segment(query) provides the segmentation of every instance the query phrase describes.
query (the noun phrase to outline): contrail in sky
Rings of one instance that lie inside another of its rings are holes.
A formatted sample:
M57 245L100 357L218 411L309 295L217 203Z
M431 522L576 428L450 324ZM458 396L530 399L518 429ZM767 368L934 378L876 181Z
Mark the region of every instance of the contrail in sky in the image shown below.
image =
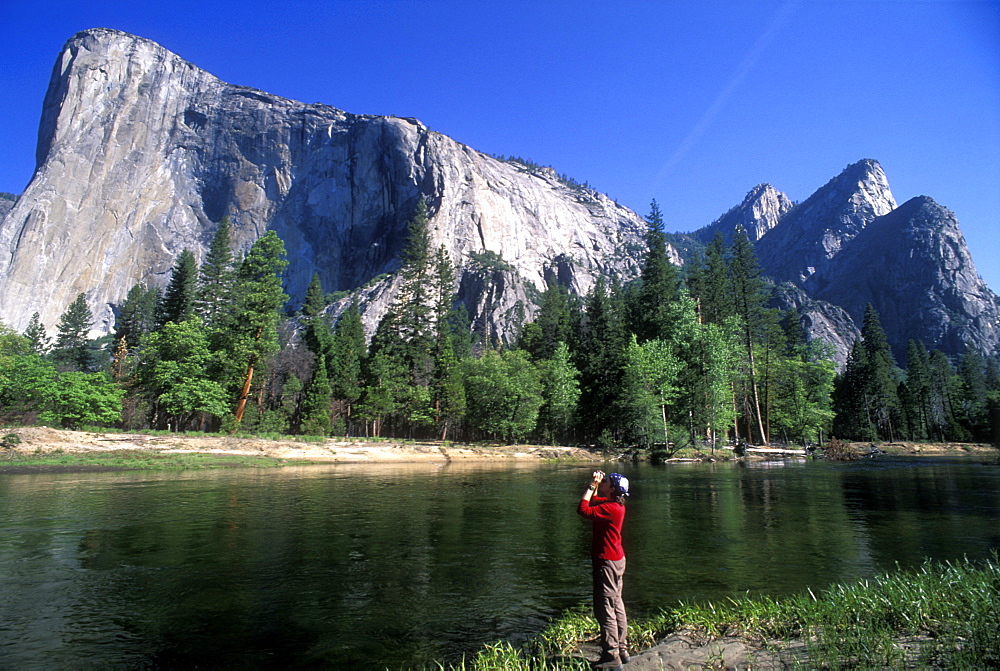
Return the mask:
M678 147L659 171L653 181L651 192L655 192L658 187L696 144L706 132L720 112L724 108L763 54L791 18L796 2L792 1L782 5L763 34L758 38L753 47L744 58L732 76Z

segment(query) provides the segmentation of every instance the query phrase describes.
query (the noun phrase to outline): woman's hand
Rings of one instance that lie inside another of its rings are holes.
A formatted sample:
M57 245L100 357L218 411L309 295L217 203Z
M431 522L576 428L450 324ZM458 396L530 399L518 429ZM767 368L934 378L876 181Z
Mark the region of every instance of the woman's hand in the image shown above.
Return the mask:
M591 483L587 490L584 493L582 498L588 502L597 490L599 485L604 480L605 474L603 471L598 470L594 472L593 471Z

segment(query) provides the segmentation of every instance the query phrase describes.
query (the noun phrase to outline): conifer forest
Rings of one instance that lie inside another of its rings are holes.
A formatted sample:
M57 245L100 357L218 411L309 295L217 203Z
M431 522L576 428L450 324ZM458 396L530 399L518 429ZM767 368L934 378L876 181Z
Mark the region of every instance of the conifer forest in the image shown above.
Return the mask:
M66 428L107 427L274 435L339 436L596 445L661 453L684 445L708 450L724 444L810 444L832 437L858 441L903 440L990 441L990 416L1000 405L1000 362L969 347L957 361L911 340L905 362L894 361L876 312L869 304L861 333L840 373L822 342L806 340L797 314L769 308L771 286L760 273L751 241L739 231L728 246L719 235L683 272L668 261L661 213L654 200L648 217L647 248L640 277L624 286L600 281L582 298L552 282L541 295L535 320L524 324L516 343L500 344L471 321L456 300L455 268L444 248L431 248L426 207L421 203L411 219L398 273L400 291L368 342L356 303L331 322L327 315L328 296L315 275L302 305L290 315L281 279L286 263L284 244L271 230L238 259L231 247L229 222L223 220L201 265L187 249L176 258L165 290L137 284L118 307L115 332L94 341L87 336L94 321L83 294L65 309L53 335L35 317L20 335L0 323L0 424L42 424Z

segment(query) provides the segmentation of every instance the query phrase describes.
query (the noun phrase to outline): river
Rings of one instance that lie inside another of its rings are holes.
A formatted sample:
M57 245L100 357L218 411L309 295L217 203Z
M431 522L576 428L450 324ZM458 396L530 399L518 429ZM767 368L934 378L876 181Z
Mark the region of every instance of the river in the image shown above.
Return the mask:
M202 471L0 475L0 668L217 668L304 667L407 668L476 651L485 640L521 639L541 629L549 617L589 600L589 530L574 512L592 467L578 464L483 464L459 465L348 465ZM685 600L756 594L785 595L867 577L895 567L916 567L924 560L982 559L1000 546L1000 466L970 458L882 458L849 463L799 462L638 465L616 466L633 481L624 537L628 560L625 601L633 617Z

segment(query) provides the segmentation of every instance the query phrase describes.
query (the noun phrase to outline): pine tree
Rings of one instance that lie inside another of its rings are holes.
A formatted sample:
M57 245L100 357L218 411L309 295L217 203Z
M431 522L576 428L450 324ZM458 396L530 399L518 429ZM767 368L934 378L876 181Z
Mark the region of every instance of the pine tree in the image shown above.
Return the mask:
M961 409L962 420L974 440L989 440L988 411L988 391L986 379L985 361L978 351L971 345L967 345L959 366L959 374L961 381L961 387L959 404Z
M235 279L234 259L231 244L230 225L227 217L223 217L217 229L200 269L195 303L197 311L202 317L207 328L216 328L232 304Z
M85 294L81 292L61 316L57 326L57 335L53 353L56 361L73 370L82 371L88 371L92 362L88 344L88 334L94 320L91 312L87 304Z
M301 409L301 430L303 434L310 435L326 436L330 434L331 426L330 412L332 395L327 373L326 361L321 355L316 358L312 379L306 390Z
M318 273L314 273L313 277L307 290L305 299L302 306L304 332L303 339L308 349L316 355L323 356L327 364L328 374L332 375L332 369L334 360L332 334L329 322L326 316L322 314L326 306L322 287Z
M663 219L657 202L652 200L647 221L646 242L647 250L641 275L639 287L634 299L635 303L631 306L632 328L640 343L657 338L665 338L669 329L669 324L666 317L670 303L676 299L678 288L677 274L667 255L666 237L663 228Z
M907 351L907 367L905 380L900 399L907 428L908 437L912 440L925 440L928 436L928 408L930 386L928 353L922 342L909 340Z
M175 262L169 282L158 307L156 319L158 327L170 322L179 323L190 318L195 313L195 294L197 287L198 271L197 266L193 253L188 249L183 249Z
M366 356L366 341L359 308L355 301L348 308L338 320L331 339L331 355L327 363L329 379L333 397L343 403L346 426L349 430L353 406L361 397L363 390L363 373Z
M27 327L22 335L30 342L32 350L38 355L43 356L48 353L50 347L51 339L47 336L45 327L40 321L40 314L36 311L32 316Z
M894 440L900 423L900 404L897 391L898 386L894 373L895 365L887 339L880 323L879 316L870 302L866 307L861 334L862 344L866 352L867 366L865 373L865 387L866 403L872 415L878 436L883 439Z
M584 419L584 428L590 437L603 443L613 442L620 429L618 401L621 395L626 338L621 317L622 308L607 291L603 277L599 279L587 297L581 328L581 344L577 352L581 377L581 415Z
M137 346L142 335L154 329L157 307L159 301L159 292L155 289L147 289L142 283L137 283L129 291L124 302L119 307L115 325L114 343L125 341L127 349L131 350Z
M706 249L705 255L695 274L696 280L691 293L698 303L702 323L722 323L726 318L736 314L726 258L724 240L721 233L717 233Z
M869 365L867 351L863 346L861 340L856 339L850 352L843 372L835 379L834 400L835 418L833 428L833 436L848 439L872 441L877 439L876 425L867 401L867 379Z
M955 418L955 400L960 382L947 356L939 350L935 349L930 352L928 359L928 377L929 381L928 410L929 432L932 438L943 441L948 440L967 440L969 436L963 436Z
M443 245L438 248L435 260L434 297L434 324L435 336L433 362L434 366L431 397L434 405L434 421L441 439L446 441L450 430L461 422L466 410L466 397L458 359L455 355L453 344L453 305L455 294L455 275L451 259Z
M429 217L425 201L421 199L408 226L407 238L400 256L401 266L398 272L399 291L373 335L369 358L369 367L374 376L367 375L365 411L379 428L394 414L409 433L415 428L426 428L434 423L434 411L431 387L435 377L434 362L436 310L438 299L435 293L435 264L430 246ZM381 385L391 384L391 388L374 389L371 382L375 379L382 380ZM407 382L400 386L398 376L402 372Z
M429 216L425 200L421 198L409 223L406 241L400 255L401 267L399 273L401 280L401 288L395 308L398 316L396 320L397 335L402 339L406 359L414 384L425 387L430 383L433 368L432 355L434 336L434 308L436 299L433 288L433 275L434 271L429 232Z
M743 330L743 340L747 382L746 397L746 405L757 437L763 443L768 443L769 439L764 426L764 419L760 394L755 349L764 321L765 305L768 297L753 247L745 231L740 226L733 238L731 257L728 275L733 298L734 312L742 320Z
M302 307L302 314L307 317L313 317L322 313L326 306L324 294L321 281L318 272L313 274L305 296Z
M269 231L255 242L241 264L236 274L234 319L230 336L230 348L234 358L243 362L245 366L242 386L235 414L237 423L241 421L251 386L255 368L263 356L278 349L277 330L281 307L288 298L282 288L281 275L287 265L284 244L274 231Z

